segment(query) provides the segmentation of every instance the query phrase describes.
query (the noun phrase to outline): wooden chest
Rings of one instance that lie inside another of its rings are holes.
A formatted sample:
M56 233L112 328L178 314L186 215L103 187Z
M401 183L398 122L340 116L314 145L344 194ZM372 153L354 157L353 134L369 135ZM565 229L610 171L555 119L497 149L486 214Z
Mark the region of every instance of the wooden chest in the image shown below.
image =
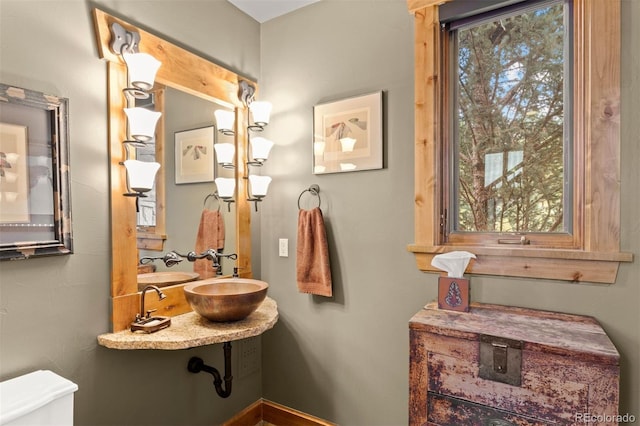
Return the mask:
M410 374L409 425L465 426L470 425L493 426L522 425L617 425L619 393L619 354L595 318L512 307L473 303L469 312L438 310L436 302L428 305L410 320Z

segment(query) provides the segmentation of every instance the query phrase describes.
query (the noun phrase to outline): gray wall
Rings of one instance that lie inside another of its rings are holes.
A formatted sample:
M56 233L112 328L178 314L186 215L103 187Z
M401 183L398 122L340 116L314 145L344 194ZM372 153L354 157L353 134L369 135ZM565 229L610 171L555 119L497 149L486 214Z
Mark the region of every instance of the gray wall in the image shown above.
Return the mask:
M413 241L413 24L403 0L337 1L326 0L262 25L262 98L272 100L275 109L268 134L276 144L265 172L274 177L269 196L260 206L262 278L271 283L270 294L278 302L281 316L278 326L263 336L263 384L265 397L346 425L401 425L407 422L408 376L408 319L426 303L436 297L437 275L420 273L405 246ZM640 416L640 327L638 278L640 274L640 262L621 265L616 284L610 286L492 277L472 277L472 300L595 316L601 322L622 355L621 410ZM315 176L311 173L313 104L382 89L385 93L387 168L377 171ZM640 254L640 207L639 186L640 132L636 111L640 110L640 1L622 0L622 250ZM332 300L297 293L295 281L295 257L278 258L278 238L290 238L290 253L295 253L297 196L312 183L319 183L330 242L335 296Z
M70 131L71 183L75 253L69 256L0 263L0 379L4 380L37 369L49 369L77 383L80 389L75 396L75 417L77 425L142 425L215 424L223 421L261 397L261 377L259 373L235 379L232 396L224 401L216 395L209 374L194 375L186 370L187 359L196 354L218 369L223 369L222 346L217 345L182 351L117 351L98 346L96 336L109 330L110 300L110 247L107 136L106 63L98 58L91 12L95 5L184 45L244 75L255 78L259 75L259 25L225 1L207 2L198 1L164 2L107 0L94 3L80 0L60 1L0 0L0 82L70 98Z

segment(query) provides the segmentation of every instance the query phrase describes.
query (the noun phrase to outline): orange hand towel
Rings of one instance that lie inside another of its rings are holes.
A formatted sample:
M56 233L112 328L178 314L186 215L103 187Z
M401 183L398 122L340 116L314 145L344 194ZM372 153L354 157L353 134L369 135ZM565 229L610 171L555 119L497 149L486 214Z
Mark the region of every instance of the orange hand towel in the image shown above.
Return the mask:
M195 252L199 254L211 248L220 251L224 248L225 235L224 220L220 211L205 209L202 212L195 247ZM212 266L212 261L205 259L199 259L194 262L194 272L200 273L200 279L215 277L216 273Z
M299 210L297 240L297 254L296 265L297 285L300 292L332 297L332 283L327 240L325 227L321 210L317 207L311 210Z

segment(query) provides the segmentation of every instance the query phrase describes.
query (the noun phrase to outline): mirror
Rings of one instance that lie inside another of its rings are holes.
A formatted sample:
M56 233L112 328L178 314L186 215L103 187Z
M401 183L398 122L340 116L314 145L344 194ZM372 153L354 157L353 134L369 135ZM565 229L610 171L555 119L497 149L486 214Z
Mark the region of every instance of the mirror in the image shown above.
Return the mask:
M162 110L163 114L164 138L157 138L157 143L136 150L139 159L145 156L153 157L146 161L159 161L165 177L158 176L156 185L160 188L160 179L164 178L164 197L139 198L139 212L137 216L137 231L139 258L146 256L153 257L161 256L163 252L174 250L183 254L196 250L196 242L203 209L219 212L222 218L224 236L216 249L224 254L235 253L236 208L234 202L228 205L214 196L216 185L207 177L202 182L180 183L177 175L176 158L183 156L201 168L200 162L214 160L212 144L219 142L234 142L233 137L220 134L214 126L214 112L220 109L231 110L215 103L170 87L155 91L155 97L163 102L154 102L156 110ZM188 135L202 131L207 137L211 136L211 146L193 147L189 144L184 147L177 146L186 152L176 152L176 140L181 135ZM160 260L154 262L155 270L175 272L179 271L194 272L194 263L184 261L170 268L166 267ZM213 162L214 177L234 178L234 170L222 167ZM221 271L224 275L231 275L235 264L234 260L227 258L220 259ZM158 221L164 223L162 230L155 235L164 235L164 244L152 245L147 241L163 241L158 238L150 239L148 235L154 233ZM158 205L162 206L164 211L159 214L154 214ZM165 216L162 221L155 220L163 213ZM211 267L211 276L215 273Z
M226 69L98 9L94 9L94 18L100 57L108 61L108 96L111 197L112 263L111 277L112 315L112 331L116 332L127 328L138 311L140 295L137 288L137 243L135 198L122 196L126 189L126 175L121 162L125 160L122 142L127 138L127 122L123 110L127 103L121 89L127 86L127 70L121 58L110 50L111 35L110 28L112 23L118 23L131 32L137 32L140 36L139 51L150 54L163 63L156 76L156 83L178 91L235 111L236 119L236 167L232 172L236 180L234 248L225 246L225 251L237 253L238 258L235 262L242 277L252 277L251 266L250 206L247 200L246 139L246 129L237 124L247 122L248 110L238 98L240 82L244 81L257 88L256 83L249 81ZM150 309L158 309L157 315L174 316L191 311L180 284L164 288L167 298L158 304L150 304ZM202 209L201 205L180 210L181 214L194 214L198 217ZM165 159L174 153L165 151ZM193 228L199 219L189 225L189 229ZM165 251L172 250L171 246L165 246ZM164 135L165 140L174 136ZM165 175L168 167L165 160Z

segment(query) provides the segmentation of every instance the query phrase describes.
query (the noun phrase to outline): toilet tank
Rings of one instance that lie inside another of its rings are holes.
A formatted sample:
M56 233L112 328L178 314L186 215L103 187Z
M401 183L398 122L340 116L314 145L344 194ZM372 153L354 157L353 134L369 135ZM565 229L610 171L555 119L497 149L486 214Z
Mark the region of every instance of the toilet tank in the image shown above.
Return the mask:
M39 370L0 383L0 426L54 426L73 425L73 394L79 388L76 384L48 370Z

